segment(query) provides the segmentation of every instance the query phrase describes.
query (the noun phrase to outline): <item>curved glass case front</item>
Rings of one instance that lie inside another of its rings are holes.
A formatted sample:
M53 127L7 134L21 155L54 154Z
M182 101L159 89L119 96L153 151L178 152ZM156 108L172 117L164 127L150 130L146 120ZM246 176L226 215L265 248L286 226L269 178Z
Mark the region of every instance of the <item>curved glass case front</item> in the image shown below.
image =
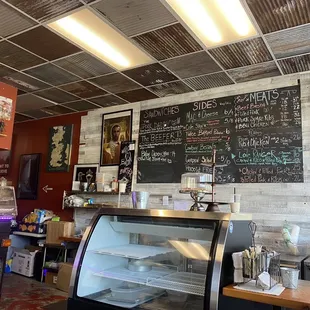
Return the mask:
M204 298L206 291L206 279L208 272L208 267L213 255L213 247L212 243L215 230L217 229L218 221L208 220L146 217L114 215L110 216L100 215L84 250L75 291L77 297L116 307L131 309L148 309L152 310L181 309L200 310L204 309Z

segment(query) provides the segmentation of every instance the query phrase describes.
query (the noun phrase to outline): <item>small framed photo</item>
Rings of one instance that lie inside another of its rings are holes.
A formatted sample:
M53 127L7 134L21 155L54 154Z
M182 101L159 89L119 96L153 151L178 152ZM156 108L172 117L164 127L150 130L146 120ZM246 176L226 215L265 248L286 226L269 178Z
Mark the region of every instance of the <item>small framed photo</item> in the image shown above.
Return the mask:
M96 175L100 168L98 164L79 164L74 166L73 180L72 185L72 190L79 190L79 188L80 182L87 183L89 178L91 184L92 183L96 182Z
M100 166L106 166L119 165L120 161L120 152L121 142L127 141L131 141L132 131L132 109L127 110L105 114L103 114L102 119L102 128Z

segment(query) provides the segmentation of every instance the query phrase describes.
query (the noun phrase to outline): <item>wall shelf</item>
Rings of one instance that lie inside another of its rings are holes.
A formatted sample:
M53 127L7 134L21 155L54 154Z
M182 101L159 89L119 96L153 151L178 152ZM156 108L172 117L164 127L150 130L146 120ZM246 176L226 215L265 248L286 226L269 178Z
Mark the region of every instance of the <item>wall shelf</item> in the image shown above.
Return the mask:
M91 192L79 191L72 190L68 191L64 191L66 195L66 196L73 195L97 195L116 196L120 194L117 192ZM131 194L127 192L125 193L121 193L121 195L127 195Z

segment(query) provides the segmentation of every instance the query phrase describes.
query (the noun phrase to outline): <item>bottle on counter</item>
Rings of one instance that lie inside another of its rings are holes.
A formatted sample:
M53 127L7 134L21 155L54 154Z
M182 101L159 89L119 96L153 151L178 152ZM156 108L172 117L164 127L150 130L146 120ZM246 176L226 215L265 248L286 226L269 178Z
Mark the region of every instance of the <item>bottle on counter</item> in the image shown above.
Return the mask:
M114 193L118 192L118 180L115 178L113 178L111 184L112 192L116 192Z

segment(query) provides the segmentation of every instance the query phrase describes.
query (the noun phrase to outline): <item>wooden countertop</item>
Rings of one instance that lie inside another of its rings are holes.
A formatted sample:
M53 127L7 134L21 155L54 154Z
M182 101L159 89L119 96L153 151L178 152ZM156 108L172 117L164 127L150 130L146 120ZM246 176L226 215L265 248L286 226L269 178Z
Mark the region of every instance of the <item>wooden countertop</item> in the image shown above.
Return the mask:
M257 293L236 289L233 288L233 284L223 288L223 295L226 296L236 298L263 303L267 304L295 309L303 309L310 306L310 281L299 280L298 288L296 290L292 289L285 289L281 295L277 296L269 295L261 293Z
M61 236L63 237L59 237L59 241L60 240L67 242L74 242L79 243L82 239L83 238L73 237L67 237Z

